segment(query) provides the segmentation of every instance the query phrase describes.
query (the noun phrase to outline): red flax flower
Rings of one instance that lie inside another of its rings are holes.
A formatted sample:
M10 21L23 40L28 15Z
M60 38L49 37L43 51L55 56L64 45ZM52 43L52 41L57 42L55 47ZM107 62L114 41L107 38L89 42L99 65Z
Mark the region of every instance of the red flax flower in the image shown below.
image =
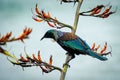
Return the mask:
M101 51L100 50L100 54L102 54L106 51L107 47L107 43L105 43L105 44Z
M25 62L29 62L29 60L25 58L21 55L20 56L19 62L20 61Z
M55 25L55 24L48 21L47 22L47 23L50 27L54 27Z
M35 12L37 13L36 17L33 17L34 20L38 22L42 22L43 20L49 22L49 21L51 17L50 12L46 13L45 11L44 13L44 10L39 11L38 6L36 3ZM41 19L38 19L39 18Z
M13 32L11 32L7 33L4 37L3 35L0 39L0 42L4 42L9 41L7 40L11 37L12 33Z
M116 13L116 11L112 12L113 11L109 12L103 15L100 15L101 18L107 18L112 14Z
M0 49L0 53L1 53L7 56L9 58L7 58L13 65L17 65L22 67L23 70L25 68L23 67L28 67L39 66L43 73L48 73L54 70L58 70L61 71L61 68L57 67L52 65L53 61L52 59L52 55L50 56L49 61L48 63L44 61L43 62L40 55L40 51L38 51L38 55L36 58L35 54L32 54L32 57L29 56L25 50L26 49L24 49L26 56L27 57L25 57L21 55L20 54L20 58L16 58L16 56L15 56L7 51L8 50L4 50L1 46ZM9 59L10 58L12 59Z
M28 38L28 36L32 31L32 29L30 28L25 28L21 34L17 39L22 41L24 43L23 39L26 38Z
M51 16L50 12L45 12L44 10L40 10L38 9L38 5L36 3L35 10L36 14L35 15L34 13L32 18L37 22L42 22L43 21L47 22L47 23L49 26L50 27L59 29L65 27L71 28L72 30L72 26L61 22L59 21L55 18L51 17ZM73 2L74 2L74 1L73 0Z
M110 8L105 9L103 13L98 15L99 17L103 18L107 18L112 14L116 13L116 11L113 11L113 12L109 10L113 7L111 6L108 7Z
M91 15L97 14L101 12L102 8L106 6L103 5L99 5L97 6L91 10Z
M90 16L102 18L107 18L112 14L116 13L116 9L115 11L110 11L112 7L113 6L110 6L107 8L103 10L103 11L102 13L102 8L107 7L103 5L99 5L94 8L88 11L83 12L79 13L80 15L85 16Z
M41 15L41 13L38 9L38 5L36 4L35 10L38 15Z
M43 17L48 19L51 18L49 11L48 14L46 13L42 10L41 12L42 12Z
M39 12L38 5L36 4L35 10L37 14L38 15L45 18L51 18L51 16L49 12L47 13L44 12L44 10L40 11Z
M95 44L94 42L91 48L93 51L95 48Z
M105 9L103 13L101 15L107 14L110 10L112 7L113 6L109 6L109 8Z
M94 42L91 48L91 50L92 50L100 55L103 55L101 56L111 54L111 51L110 51L106 53L105 52L107 49L107 41L104 46L100 51L101 52L97 52L100 47L100 45L97 46L97 48Z
M38 19L34 17L31 17L37 22L42 22L43 20L42 19Z
M42 60L40 55L40 51L38 51L38 61L41 62L42 62Z
M38 15L37 16L33 17L34 20L37 22L42 22L43 20L47 22L47 23L50 27L55 27L56 26L56 18L54 19L51 18L50 12L46 13L44 12L44 10L40 11L38 9L36 5L36 7L35 10ZM37 4L36 4L37 5Z
M53 60L52 59L52 55L51 55L49 60L49 64L52 65Z
M38 61L38 60L35 55L36 54L32 54L33 58L33 60Z

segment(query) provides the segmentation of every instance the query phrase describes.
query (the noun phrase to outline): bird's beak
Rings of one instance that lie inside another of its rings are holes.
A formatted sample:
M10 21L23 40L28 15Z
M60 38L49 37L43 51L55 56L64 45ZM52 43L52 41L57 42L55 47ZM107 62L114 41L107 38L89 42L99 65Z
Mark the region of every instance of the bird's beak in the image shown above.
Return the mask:
M39 40L43 40L44 39L44 35L43 37Z

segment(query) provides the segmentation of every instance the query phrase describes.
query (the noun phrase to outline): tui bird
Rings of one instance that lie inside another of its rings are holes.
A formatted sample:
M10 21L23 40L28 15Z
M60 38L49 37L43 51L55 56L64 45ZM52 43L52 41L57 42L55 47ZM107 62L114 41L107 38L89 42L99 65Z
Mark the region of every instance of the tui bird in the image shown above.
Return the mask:
M84 55L88 55L98 59L102 61L106 61L107 59L107 58L100 55L95 52L93 52L87 43L79 37L73 33L65 32L55 30L51 29L53 30L48 30L45 34L41 39L41 40L45 38L51 38L55 40L62 48L66 50L71 57L72 58L68 60L67 63L72 59L75 58L75 53L77 55L81 54Z

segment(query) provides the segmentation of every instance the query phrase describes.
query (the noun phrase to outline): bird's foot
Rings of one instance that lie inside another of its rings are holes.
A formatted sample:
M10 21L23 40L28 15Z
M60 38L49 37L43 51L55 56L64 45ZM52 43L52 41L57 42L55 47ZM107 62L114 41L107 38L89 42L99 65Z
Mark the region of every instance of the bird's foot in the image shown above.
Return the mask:
M69 62L74 58L75 58L75 55L73 53L71 56L71 54L67 52L66 54L67 56L66 61L63 65L64 68L66 66L70 68Z
M69 63L65 63L64 62L63 67L68 66L70 69L70 67Z

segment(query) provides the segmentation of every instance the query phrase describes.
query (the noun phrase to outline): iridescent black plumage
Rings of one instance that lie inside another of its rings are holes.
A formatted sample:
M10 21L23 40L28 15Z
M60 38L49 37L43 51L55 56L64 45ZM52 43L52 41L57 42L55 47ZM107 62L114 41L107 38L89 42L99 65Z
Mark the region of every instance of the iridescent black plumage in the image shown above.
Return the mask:
M69 53L70 56L71 54L72 58L71 59L75 58L75 54L77 55L81 54L84 55L89 55L93 57L103 61L107 60L107 58L100 55L92 51L87 43L79 37L73 33L65 32L63 32L55 30L48 30L45 35L44 35L42 39L45 38L51 38L55 40L59 45Z

